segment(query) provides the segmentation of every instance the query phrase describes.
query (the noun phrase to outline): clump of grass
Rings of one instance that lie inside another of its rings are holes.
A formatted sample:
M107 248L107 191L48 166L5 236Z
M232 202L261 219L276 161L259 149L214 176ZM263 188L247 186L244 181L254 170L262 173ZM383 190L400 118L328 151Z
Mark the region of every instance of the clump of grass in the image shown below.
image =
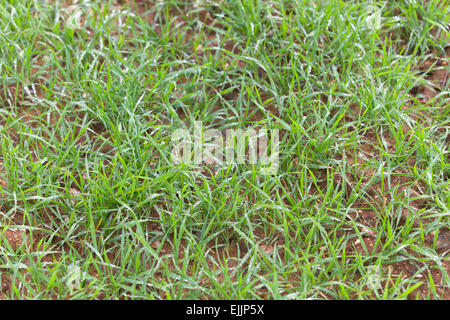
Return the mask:
M363 4L340 1L209 1L136 1L122 5L115 1L92 1L73 6L18 0L13 4L0 0L0 240L0 298L147 299L264 299L268 298L363 299L449 298L448 253L435 247L439 236L449 228L450 197L448 67L445 49L448 42L448 5L439 1L403 1ZM257 167L245 163L212 169L201 165L173 165L170 160L172 132L182 127L192 131L194 121L202 121L208 129L269 128L280 130L279 168L276 175L260 175ZM426 102L412 92L421 86L433 86L435 94ZM429 76L439 71L447 76L439 83ZM379 25L370 21L373 8L378 8ZM423 64L434 59L442 62L428 65L423 73Z

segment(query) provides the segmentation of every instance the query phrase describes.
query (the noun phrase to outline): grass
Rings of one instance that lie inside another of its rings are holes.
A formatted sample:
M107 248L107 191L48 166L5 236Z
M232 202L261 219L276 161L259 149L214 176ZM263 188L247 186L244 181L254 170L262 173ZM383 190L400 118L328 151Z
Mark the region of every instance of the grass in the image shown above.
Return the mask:
M377 1L373 2L285 0L170 1L84 1L0 1L0 299L230 299L450 299L449 252L442 249L442 237L450 227L450 121L448 67L449 9L447 1ZM232 164L219 167L171 163L171 134L179 128L193 131L194 121L202 121L204 129L272 128L280 131L279 166L276 175L260 175L260 165Z

